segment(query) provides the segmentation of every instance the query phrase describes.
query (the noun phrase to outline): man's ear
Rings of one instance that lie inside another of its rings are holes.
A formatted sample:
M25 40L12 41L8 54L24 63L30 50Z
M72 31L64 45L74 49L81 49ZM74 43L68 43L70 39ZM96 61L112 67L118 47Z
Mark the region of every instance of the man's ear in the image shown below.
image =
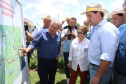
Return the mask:
M44 24L44 19L43 22Z

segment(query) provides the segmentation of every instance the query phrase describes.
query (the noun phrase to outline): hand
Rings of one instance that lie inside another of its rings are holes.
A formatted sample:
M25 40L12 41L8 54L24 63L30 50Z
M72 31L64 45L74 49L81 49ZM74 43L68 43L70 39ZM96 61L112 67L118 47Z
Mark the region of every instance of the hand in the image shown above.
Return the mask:
M92 80L91 83L92 84L99 84L100 80L101 79L95 76Z
M71 68L71 61L69 61L67 65L68 68Z
M71 34L75 36L75 32L74 34L73 30Z
M59 58L59 56L57 56L56 59L57 61Z
M64 24L65 20L65 18L62 22L62 26Z
M61 31L59 30L57 30L58 34L59 32L61 36Z
M27 54L26 49L20 48L17 50L23 50L21 52L21 56L26 56L26 52Z
M66 35L70 34L70 30L68 28L67 31L65 35Z

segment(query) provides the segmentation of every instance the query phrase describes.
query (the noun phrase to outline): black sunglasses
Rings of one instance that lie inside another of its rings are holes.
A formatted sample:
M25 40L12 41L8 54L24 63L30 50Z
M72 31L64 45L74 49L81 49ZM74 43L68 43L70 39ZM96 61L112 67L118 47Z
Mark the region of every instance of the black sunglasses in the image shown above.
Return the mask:
M81 32L76 32L79 34L84 34Z

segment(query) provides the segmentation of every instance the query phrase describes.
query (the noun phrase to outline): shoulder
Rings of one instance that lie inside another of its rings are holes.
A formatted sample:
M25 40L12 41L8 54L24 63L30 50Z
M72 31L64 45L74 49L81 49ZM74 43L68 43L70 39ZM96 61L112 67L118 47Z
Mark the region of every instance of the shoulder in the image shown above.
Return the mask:
M90 42L90 40L86 38L83 38L88 42Z
M91 41L86 38L84 38L84 42L85 40L88 45L90 42Z
M106 22L103 26L103 28L109 30L113 29L117 29L117 27L111 23L110 22Z
M73 44L77 43L78 39L79 38L75 38L72 42L72 44Z
M61 36L59 32L56 32L57 37L58 36Z
M119 29L120 30L124 29L125 28L126 30L126 24L124 24L120 26Z
M102 26L104 27L100 29L102 29L102 32L107 33L113 33L111 32L119 33L119 30L116 26L109 22L106 23Z
M50 31L47 29L42 29L37 33L41 34L42 32L42 34Z

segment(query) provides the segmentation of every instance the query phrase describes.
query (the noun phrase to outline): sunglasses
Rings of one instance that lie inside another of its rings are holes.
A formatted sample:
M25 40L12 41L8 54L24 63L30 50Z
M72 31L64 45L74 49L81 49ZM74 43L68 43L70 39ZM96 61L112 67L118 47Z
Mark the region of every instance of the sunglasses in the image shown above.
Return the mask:
M84 34L81 32L76 32L79 34Z

